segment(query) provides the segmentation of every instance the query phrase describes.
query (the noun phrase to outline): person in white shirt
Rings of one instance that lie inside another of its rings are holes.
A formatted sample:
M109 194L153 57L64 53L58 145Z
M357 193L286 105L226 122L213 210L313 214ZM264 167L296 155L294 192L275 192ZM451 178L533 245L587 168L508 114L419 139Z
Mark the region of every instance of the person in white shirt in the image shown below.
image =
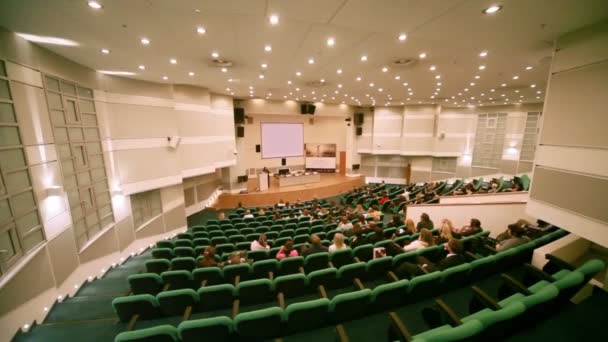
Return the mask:
M418 250L434 245L434 239L432 234L430 230L423 228L421 231L418 239L405 246L404 246L403 250L406 252L414 251Z
M245 215L243 217L244 219L249 218L254 218L254 216L251 212L251 210L247 209Z
M344 244L344 235L340 233L336 233L333 240L333 244L329 246L329 253L332 253L336 251L349 248L348 246Z
M258 240L255 240L251 243L250 248L251 251L260 250L268 250L271 248L270 247L267 243L266 237L264 233L259 235Z
M348 220L347 216L342 216L341 220L336 229L342 231L344 231L352 229L353 227L352 223L349 221Z

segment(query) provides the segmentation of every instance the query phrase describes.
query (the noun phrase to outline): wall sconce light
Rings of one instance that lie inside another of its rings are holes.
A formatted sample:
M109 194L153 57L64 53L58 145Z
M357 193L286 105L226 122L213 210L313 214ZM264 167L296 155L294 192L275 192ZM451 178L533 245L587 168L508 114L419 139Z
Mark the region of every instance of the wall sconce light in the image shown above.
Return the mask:
M47 196L60 196L62 193L62 187L60 186L50 186L45 189Z

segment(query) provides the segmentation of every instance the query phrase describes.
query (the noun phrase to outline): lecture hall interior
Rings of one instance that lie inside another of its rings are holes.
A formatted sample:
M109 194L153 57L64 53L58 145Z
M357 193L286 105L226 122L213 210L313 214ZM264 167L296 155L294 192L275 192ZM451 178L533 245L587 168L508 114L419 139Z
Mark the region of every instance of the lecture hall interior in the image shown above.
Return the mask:
M608 340L608 133L608 0L4 0L0 2L0 341L114 341L118 342L259 341L539 341Z

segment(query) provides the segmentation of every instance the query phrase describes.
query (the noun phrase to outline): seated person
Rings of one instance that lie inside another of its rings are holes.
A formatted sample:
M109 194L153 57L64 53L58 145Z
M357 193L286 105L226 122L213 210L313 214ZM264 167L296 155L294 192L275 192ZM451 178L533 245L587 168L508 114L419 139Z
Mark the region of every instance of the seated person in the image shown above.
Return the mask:
M452 232L452 233L456 234L461 237L464 237L474 235L482 231L481 224L479 220L474 218L472 218L469 225L461 227L462 228L454 228Z
M466 263L466 259L463 255L464 251L464 247L460 241L456 239L451 239L444 246L448 253L446 257L440 261L434 264L423 257L418 257L418 264L408 262L404 262L396 266L394 273L401 279L405 278L409 279L426 273L423 271L433 272L438 270L442 271L448 268L460 265Z
M263 208L260 208L258 211L258 215L261 216L265 216L265 212Z
M218 262L216 258L215 252L216 252L215 246L210 245L212 246L207 246L202 252L201 254L202 258L198 263L198 267L209 267L218 266Z
M278 205L277 203L277 207L282 208L286 206L286 205L283 199L280 199Z
M496 183L492 183L491 188L492 189L488 190L488 193L497 193L498 191L498 184Z
M520 225L516 224L510 224L508 227L508 233L510 237L499 242L496 246L497 253L523 244L532 240L526 236L524 236L525 228Z
M341 220L336 229L341 231L345 231L349 230L353 228L353 224L349 221L348 220L347 216L342 216Z
M281 215L279 211L275 211L273 215L272 220L277 220L281 219Z
M369 231L373 229L374 234L371 235L368 239L368 243L373 244L385 240L383 229L380 227L376 226L374 222L372 222L371 224L370 222L370 227ZM372 225L373 223L373 227L372 229Z
M218 214L218 220L221 220L226 219L226 216L224 212L220 211Z
M396 214L392 216L391 222L388 223L386 227L389 228L396 228L403 225L404 224L401 218L401 215L397 214Z
M390 200L386 192L382 192L381 196L378 202L381 205Z
M243 219L254 218L254 216L251 211L250 209L247 209L244 216L243 215Z
M344 235L340 233L336 233L334 236L332 245L330 245L328 249L329 253L332 253L338 250L346 249L350 248L344 242Z
M352 235L351 244L350 243L351 248L354 248L368 243L367 238L366 238L364 233L359 224L360 223L355 223L353 224L353 228L351 231Z
M270 249L270 247L267 243L266 235L262 233L262 234L259 235L258 240L255 240L251 242L250 249L251 251L260 250L266 250Z
M379 211L377 206L376 205L372 205L369 209L367 213L367 217L375 218L379 218L380 217L382 213Z
M451 238L452 240L452 230L454 229L453 225L451 221L447 219L444 219L441 226L439 235L435 238L435 242L437 245L447 243Z
M309 255L315 254L318 253L328 252L328 248L324 246L321 244L321 240L317 235L313 234L310 238L310 246L309 246L302 252L302 256L305 257Z
M302 215L301 213L300 218L306 217L307 218L311 218L310 213L308 209L304 209L302 212Z
M280 260L289 257L294 257L299 255L297 249L296 251L293 247L293 240L289 240L285 242L285 243L280 249L277 253L276 258Z
M404 252L416 251L430 246L434 245L434 238L430 230L423 228L420 233L419 238L410 243L403 248Z
M507 188L502 191L509 192L516 192L523 191L523 188L520 183L515 182L511 188Z
M429 215L425 213L422 213L420 219L420 223L419 221L416 227L418 231L422 229L425 228L429 230L433 230L434 228L434 224L430 219Z
M474 193L475 191L474 187L472 183L467 183L464 187L454 192L454 195L470 195Z

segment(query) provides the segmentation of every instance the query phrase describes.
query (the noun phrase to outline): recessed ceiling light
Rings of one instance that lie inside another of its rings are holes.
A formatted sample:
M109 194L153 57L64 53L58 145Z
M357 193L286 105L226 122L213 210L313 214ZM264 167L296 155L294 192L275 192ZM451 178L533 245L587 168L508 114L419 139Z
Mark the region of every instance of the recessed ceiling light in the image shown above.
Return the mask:
M474 77L475 79L479 79L481 77L479 75L475 75Z
M387 67L383 67L382 70L382 72L387 72L388 70L388 68Z
M141 70L145 70L145 66L144 65L140 65L137 67Z
M501 10L502 9L502 5L493 5L487 8L482 11L483 14L493 14Z
M397 75L393 78L396 80L400 80L400 76L398 75Z
M215 59L219 58L219 53L215 52L212 52L211 54L212 58L217 58Z
M506 83L502 83L501 86L502 87L506 87L507 84Z
M371 87L374 87L374 83L369 83L370 88Z
M517 76L513 76L514 81L515 80L519 79L519 76L515 75Z
M164 80L168 80L168 76L163 76L162 79Z
M193 10L197 13L201 12L201 10L199 9L195 9Z
M436 69L436 67L437 66L433 65L429 67L430 72L431 71L435 71Z
M289 80L286 82L290 85L293 83L291 82L293 81Z
M258 77L260 78L258 79L263 79L266 77L262 74L261 73Z
M171 64L177 64L177 60L173 58L171 58L170 61Z
M268 66L268 64L264 63L262 65L261 63L261 68L266 69Z
M110 52L110 50L108 49L103 48L102 50L101 48L101 53L105 54L109 54Z
M296 76L301 76L301 72L297 71L296 74Z
M419 58L421 59L425 59L427 57L427 53L423 52L419 54Z
M193 72L189 72L188 74L189 76L193 76L196 74Z
M531 84L530 86L531 88L535 88L537 86L535 84Z
M526 70L530 70L534 68L532 66L528 66L524 69Z
M234 79L230 78L228 80L229 83L233 82L233 80Z
M403 86L408 86L408 84L409 83L405 82L404 81Z
M335 39L333 37L329 37L326 42L328 46L333 47L335 44Z
M515 90L515 93L519 93L519 90Z
M441 76L440 75L436 75L435 78L436 79L441 79Z
M254 87L253 86L249 86L249 89L252 90L253 90Z
M361 81L362 79L359 75L357 78L356 76L356 81Z
M475 84L476 83L472 82L471 81L470 86L475 86Z
M148 45L150 44L150 40L144 37L145 38L141 38L141 40L140 40L143 45Z
M320 82L323 83L325 82L325 79L322 78L321 80L320 78Z
M308 64L314 64L315 62L316 61L312 58L309 58L308 60Z
M88 6L92 8L98 10L96 9L101 9L103 8L102 4L97 1L88 1Z
M337 74L342 74L343 70L342 72L342 69L337 69L336 73L337 71Z
M485 57L489 54L488 53L487 51L483 51L479 53L479 56L481 57Z
M264 48L265 51L267 52L271 52L272 50L272 48L270 44L266 44Z
M481 65L477 68L480 70L485 70L486 68L486 66L485 65Z
M437 82L436 84L437 86L441 86L443 84L441 82Z
M338 84L337 86L338 88L342 88L343 87L342 84Z
M362 62L363 60L363 62L368 60L368 59L367 55L362 55L360 59Z
M540 94L543 92L539 90L535 93Z
M276 14L271 14L269 17L269 21L271 25L277 25L279 22L279 16Z
M200 26L198 28L197 26L196 32L201 35L204 35L206 33L206 29L204 27Z
M401 41L405 41L407 39L407 35L405 33L401 33L400 35L399 33L398 39Z
M222 69L221 67L221 72L225 72L224 73L228 71L228 69L224 67Z
M491 92L495 92L495 89L490 89Z

